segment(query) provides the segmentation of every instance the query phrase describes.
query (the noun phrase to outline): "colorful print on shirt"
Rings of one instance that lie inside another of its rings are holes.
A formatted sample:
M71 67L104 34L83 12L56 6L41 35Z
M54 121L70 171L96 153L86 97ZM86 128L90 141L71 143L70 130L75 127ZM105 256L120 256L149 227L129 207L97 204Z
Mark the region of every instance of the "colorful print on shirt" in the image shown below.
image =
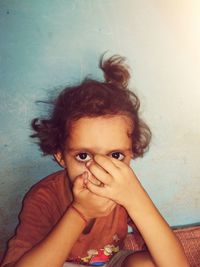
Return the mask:
M119 251L119 246L117 245L120 240L117 234L116 233L113 237L113 244L109 244L104 246L104 248L98 249L91 249L87 251L87 256L74 260L69 260L72 261L74 263L80 264L88 266L104 266L113 256L113 255Z

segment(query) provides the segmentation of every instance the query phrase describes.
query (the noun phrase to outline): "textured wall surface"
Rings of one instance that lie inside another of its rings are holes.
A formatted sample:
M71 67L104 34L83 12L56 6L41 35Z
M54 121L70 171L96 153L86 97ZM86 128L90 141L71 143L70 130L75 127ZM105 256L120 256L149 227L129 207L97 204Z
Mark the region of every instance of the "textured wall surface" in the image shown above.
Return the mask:
M42 112L42 106L34 103L38 100L45 99L55 88L80 81L88 74L95 78L102 78L102 74L98 69L97 63L100 55L108 49L108 56L117 53L127 57L133 73L131 84L141 99L142 105L142 115L149 124L153 133L153 138L150 150L143 159L133 161L133 167L152 198L164 216L171 225L189 224L200 221L200 170L199 166L200 152L200 50L200 19L199 15L200 5L198 0L161 1L147 0L67 0L20 0L0 0L0 7L0 187L0 251L4 248L6 240L12 235L17 222L17 215L21 207L21 201L26 191L36 182L46 175L59 168L51 159L42 157L35 144L29 139L31 119Z

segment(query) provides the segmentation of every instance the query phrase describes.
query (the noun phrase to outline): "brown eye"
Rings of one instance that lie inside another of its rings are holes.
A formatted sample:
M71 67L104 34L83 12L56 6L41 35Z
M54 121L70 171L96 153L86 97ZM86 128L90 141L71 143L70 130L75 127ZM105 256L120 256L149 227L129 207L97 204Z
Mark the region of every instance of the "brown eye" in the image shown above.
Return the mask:
M111 157L112 157L121 161L123 160L125 156L120 152L113 152L112 154L111 152Z
M84 152L83 153L79 153L78 156L77 154L75 158L79 161L81 162L85 162L91 159L90 155L88 153Z

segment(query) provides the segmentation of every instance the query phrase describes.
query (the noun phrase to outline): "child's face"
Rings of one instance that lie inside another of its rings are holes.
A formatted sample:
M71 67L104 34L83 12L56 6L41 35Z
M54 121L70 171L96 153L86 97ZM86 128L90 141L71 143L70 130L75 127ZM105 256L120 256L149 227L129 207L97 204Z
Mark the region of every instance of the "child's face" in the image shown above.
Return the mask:
M84 117L72 123L70 135L66 141L66 146L64 154L60 160L61 154L59 153L55 155L58 160L62 166L66 168L70 179L72 181L79 175L88 170L85 165L87 161L93 159L93 156L97 154L105 155L107 156L116 158L122 161L126 164L129 165L132 155L132 140L130 136L132 131L132 123L131 119L126 116L120 115L114 115L116 116L98 117L92 118Z

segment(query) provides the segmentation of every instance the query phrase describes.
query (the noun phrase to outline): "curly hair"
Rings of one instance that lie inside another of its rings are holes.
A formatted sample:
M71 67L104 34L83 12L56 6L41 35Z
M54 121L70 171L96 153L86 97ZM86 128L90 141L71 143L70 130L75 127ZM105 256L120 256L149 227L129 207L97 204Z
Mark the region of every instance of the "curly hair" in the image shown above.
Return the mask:
M49 104L53 104L53 108L47 119L41 118L37 118L33 119L31 124L34 132L30 137L37 138L40 148L44 155L53 155L59 151L63 151L67 137L69 136L71 123L83 117L94 117L110 115L126 115L133 121L132 140L132 150L134 158L143 156L143 155L148 149L151 137L151 132L149 128L139 116L140 101L139 100L135 93L128 89L128 84L130 77L129 69L125 62L125 58L115 55L104 61L103 57L100 58L99 67L103 72L105 81L99 81L85 78L79 85L67 87L59 94L57 98L52 101L48 101Z

